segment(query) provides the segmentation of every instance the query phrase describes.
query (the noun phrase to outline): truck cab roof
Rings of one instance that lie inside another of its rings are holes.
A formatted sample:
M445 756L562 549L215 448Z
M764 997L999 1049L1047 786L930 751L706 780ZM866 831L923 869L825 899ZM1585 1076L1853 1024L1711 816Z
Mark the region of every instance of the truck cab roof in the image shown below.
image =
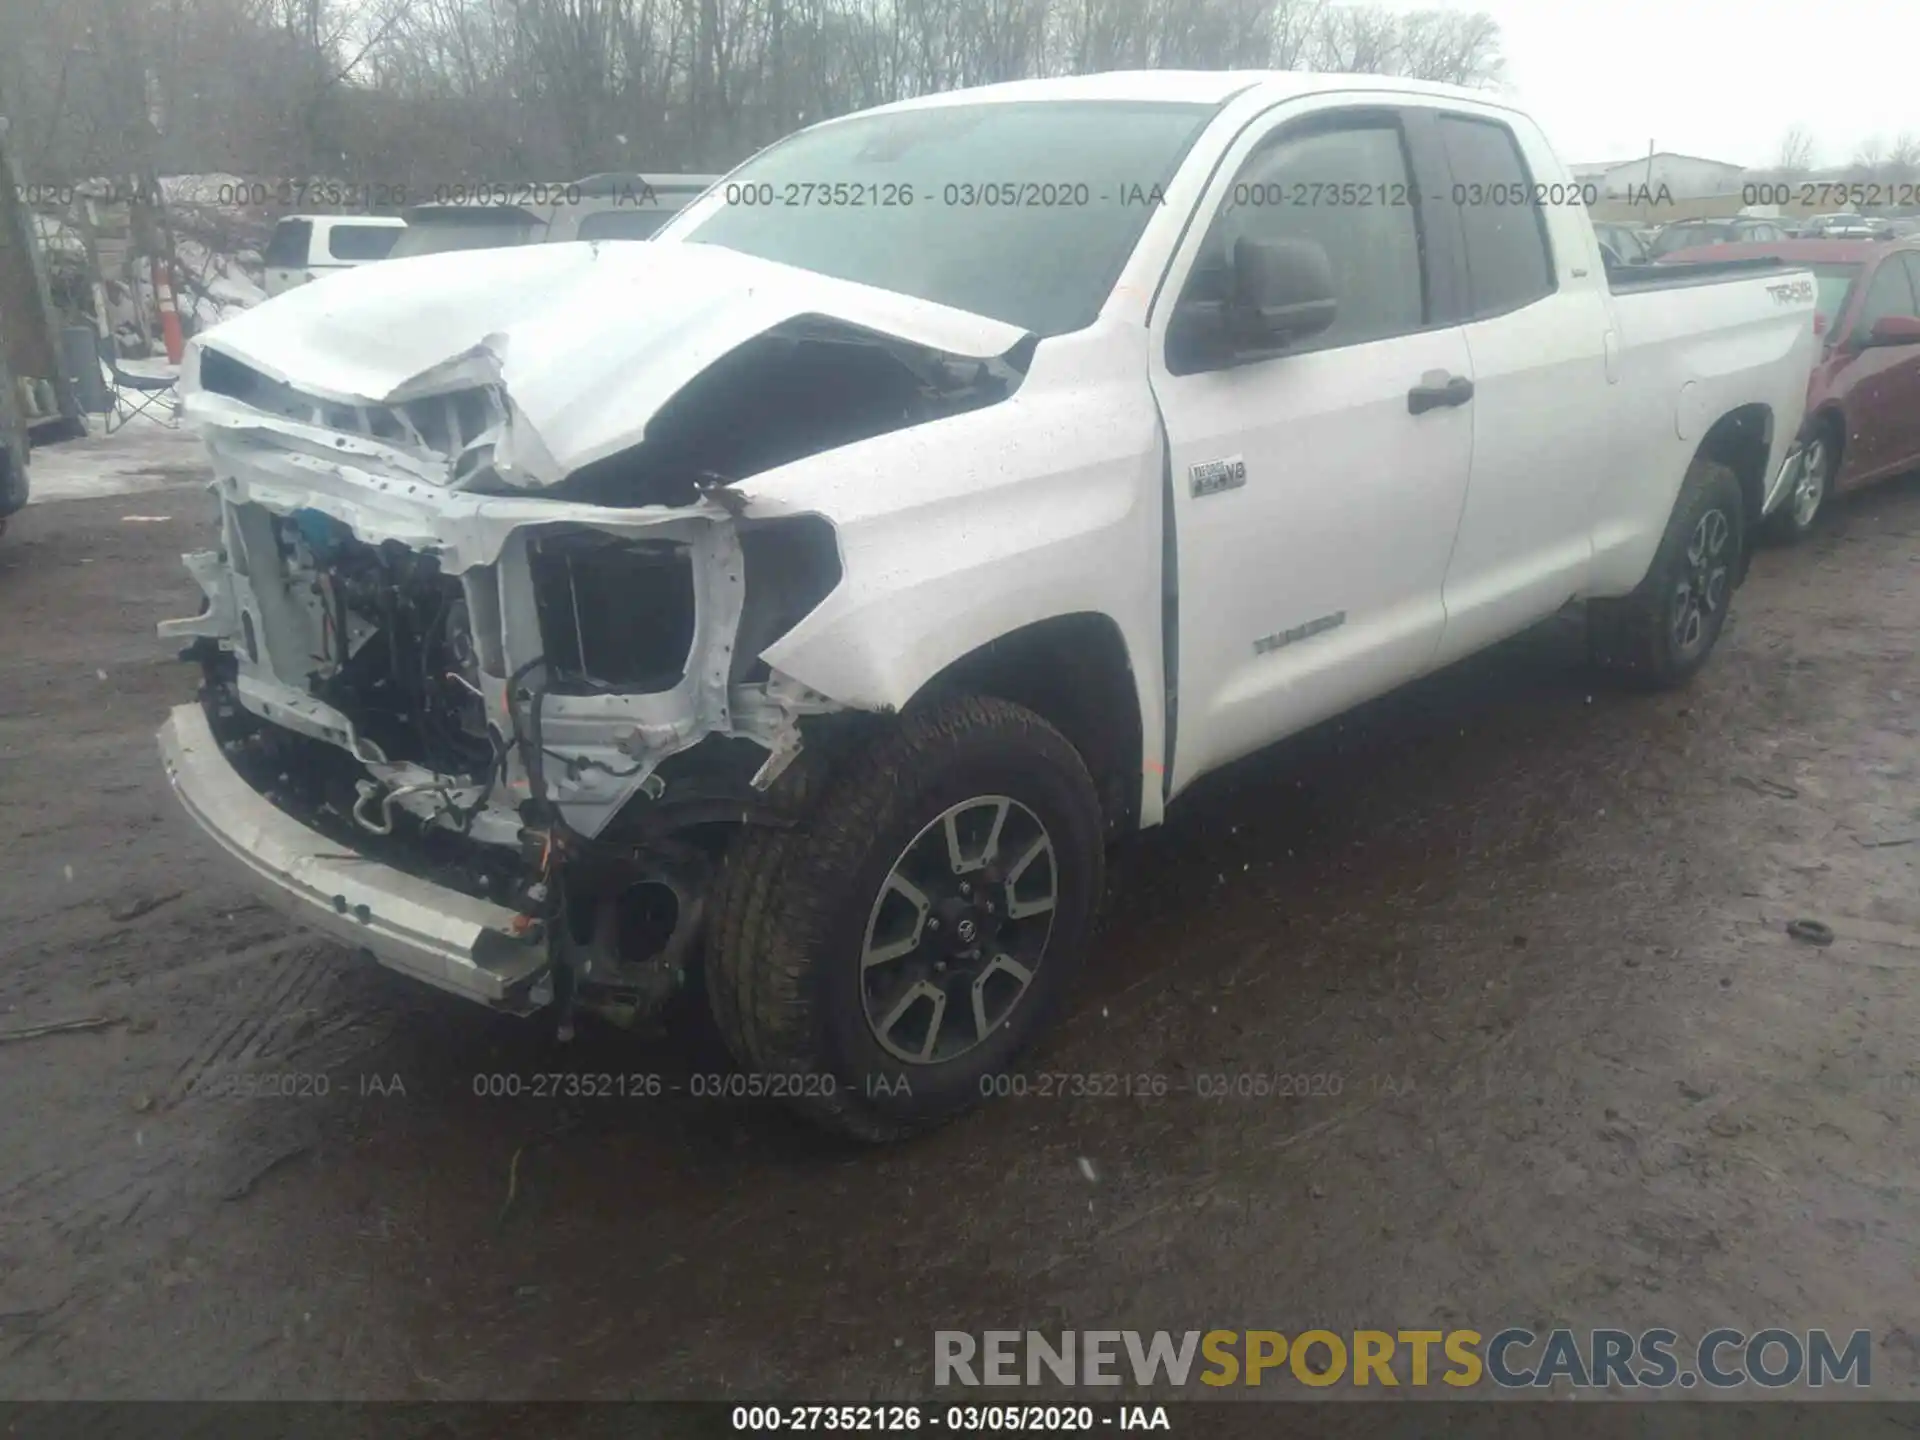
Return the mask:
M1436 82L1385 76L1270 70L1197 71L1193 70L1137 70L1019 80L909 98L859 113L867 115L987 102L1118 101L1220 104L1248 95L1264 103L1336 91L1430 95L1510 108L1485 92Z

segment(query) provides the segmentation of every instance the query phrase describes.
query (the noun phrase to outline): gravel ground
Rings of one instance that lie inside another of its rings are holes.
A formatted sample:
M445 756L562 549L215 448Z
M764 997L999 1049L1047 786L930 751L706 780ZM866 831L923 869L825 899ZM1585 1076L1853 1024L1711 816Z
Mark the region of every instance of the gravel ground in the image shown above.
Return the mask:
M1164 1097L1012 1098L905 1147L850 1150L764 1107L693 1100L563 1102L476 1096L475 1076L557 1070L702 1074L718 1062L702 1040L666 1046L586 1027L572 1047L357 962L252 904L169 797L150 736L193 679L152 636L154 620L196 608L176 555L199 542L204 498L187 488L31 506L0 544L0 786L7 823L1 860L0 1397L903 1397L930 1394L935 1328L1477 1327L1872 1328L1877 1395L1912 1396L1920 1197L1920 739L1920 483L1907 480L1847 503L1811 545L1761 554L1718 658L1687 694L1646 699L1594 687L1553 628L1213 778L1114 860L1110 918L1073 1010L1034 1070L1167 1077ZM1306 1076L1307 1095L1198 1099L1198 1076ZM1782 927L1802 915L1833 927L1830 948L1796 945Z

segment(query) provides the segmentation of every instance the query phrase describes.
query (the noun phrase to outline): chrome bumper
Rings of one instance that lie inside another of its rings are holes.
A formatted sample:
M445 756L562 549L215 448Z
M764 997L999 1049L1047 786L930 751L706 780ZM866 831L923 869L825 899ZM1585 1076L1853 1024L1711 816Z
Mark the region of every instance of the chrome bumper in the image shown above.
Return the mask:
M273 806L240 776L225 757L200 706L176 707L157 737L169 781L188 813L241 866L253 890L276 909L389 967L437 987L500 1009L523 1012L538 1008L545 995L532 994L547 966L546 945L521 938L511 927L524 921L515 911L409 875L353 853Z
M1779 507L1798 482L1804 457L1804 446L1797 440L1790 448L1763 499L1762 517L1771 516Z

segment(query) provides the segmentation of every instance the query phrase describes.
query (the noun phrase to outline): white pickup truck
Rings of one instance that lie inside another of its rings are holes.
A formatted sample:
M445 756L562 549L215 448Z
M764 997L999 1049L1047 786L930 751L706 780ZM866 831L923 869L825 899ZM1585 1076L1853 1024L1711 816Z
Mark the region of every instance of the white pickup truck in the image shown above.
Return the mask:
M1213 769L1584 601L1596 660L1650 686L1685 683L1720 636L1755 531L1791 483L1814 344L1812 278L1768 263L1607 274L1577 186L1528 118L1478 93L1389 79L1280 73L1142 73L1024 82L915 100L815 125L753 158L644 245L563 244L385 262L292 293L196 341L182 385L216 472L219 548L186 557L206 609L160 627L204 667L202 702L173 711L160 746L182 803L268 897L382 963L502 1010L652 1020L681 991L703 1000L742 1067L741 1093L778 1096L843 1132L886 1139L966 1108L1033 1042L1084 960L1110 842L1161 820L1178 794Z

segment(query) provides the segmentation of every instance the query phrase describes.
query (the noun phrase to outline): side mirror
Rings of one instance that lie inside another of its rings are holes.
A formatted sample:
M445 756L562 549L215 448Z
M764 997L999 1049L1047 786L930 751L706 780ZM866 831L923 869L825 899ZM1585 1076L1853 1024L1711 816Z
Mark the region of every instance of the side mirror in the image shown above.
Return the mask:
M1920 318L1908 316L1887 316L1875 322L1865 340L1865 346L1872 347L1902 346L1920 343Z
M1196 271L1171 317L1167 342L1169 363L1178 374L1257 361L1284 353L1290 341L1324 330L1334 320L1337 309L1330 261L1320 245L1304 240L1264 241L1242 238L1235 243L1229 262Z
M1316 242L1294 239L1265 241L1242 237L1235 244L1232 269L1232 292L1227 305L1228 330L1237 347L1255 351L1274 349L1326 329L1336 317L1337 305L1330 259Z

